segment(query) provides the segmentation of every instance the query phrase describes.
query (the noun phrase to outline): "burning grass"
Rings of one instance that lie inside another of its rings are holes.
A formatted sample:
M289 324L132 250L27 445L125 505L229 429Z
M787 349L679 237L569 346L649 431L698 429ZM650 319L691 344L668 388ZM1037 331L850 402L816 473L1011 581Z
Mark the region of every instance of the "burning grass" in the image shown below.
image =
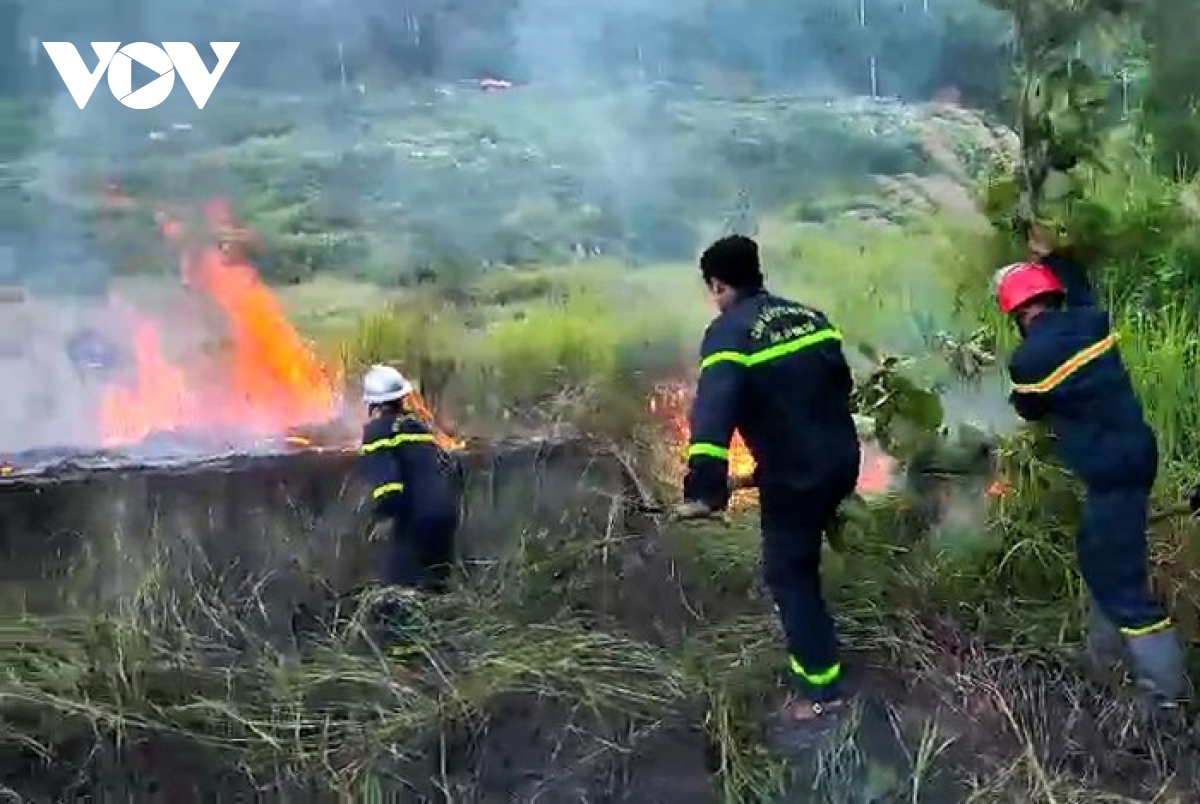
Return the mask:
M139 441L153 434L195 430L227 430L255 436L281 434L298 427L331 421L340 415L341 388L337 368L323 365L286 317L283 310L256 271L225 239L234 221L226 203L214 202L205 207L206 231L188 232L181 221L161 211L156 217L163 233L180 251L182 284L204 306L221 317L223 340L212 352L174 361L168 354L162 333L170 327L162 317L120 305L132 333L131 359L126 381L104 389L99 411L101 435L105 446L119 446Z
M649 407L652 414L661 421L667 442L667 449L681 456L686 455L688 431L687 418L695 389L690 383L661 383L650 398ZM865 495L875 495L886 492L892 485L897 468L896 461L873 444L863 444L863 452L857 491ZM734 479L752 477L755 467L754 459L740 435L735 433L730 449L729 472ZM738 507L754 504L758 493L751 488L735 492L733 504Z
M113 292L105 308L92 314L107 319L109 334L84 329L89 349L115 350L115 355L78 370L97 373L96 385L79 393L95 404L86 414L92 420L94 439L55 444L5 460L9 475L21 468L61 459L158 459L183 456L204 457L236 451L255 452L321 447L354 447L361 418L360 405L343 406L343 368L339 363L323 361L312 344L300 334L248 258L246 243L254 244L253 234L236 223L228 203L217 199L204 207L200 226L189 228L184 217L157 210L153 217L165 240L178 253L180 286L170 304L138 305ZM433 426L443 447L458 449L464 443L446 432L423 397L415 395L415 405ZM109 203L135 210L140 206L114 186L109 188Z

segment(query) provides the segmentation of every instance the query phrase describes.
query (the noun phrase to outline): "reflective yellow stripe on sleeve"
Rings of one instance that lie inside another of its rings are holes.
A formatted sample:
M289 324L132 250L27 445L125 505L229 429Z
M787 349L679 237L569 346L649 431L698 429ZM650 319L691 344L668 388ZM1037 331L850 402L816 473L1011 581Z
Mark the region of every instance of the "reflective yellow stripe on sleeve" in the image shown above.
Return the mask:
M733 351L719 351L705 357L701 362L701 371L721 362L729 362L748 367L759 365L790 355L823 342L842 340L842 334L833 328L825 328L795 339L783 342L752 353L744 353Z
M372 492L372 499L378 499L388 494L395 493L402 493L404 489L404 483L395 482L378 485Z
M701 371L719 363L728 362L747 367L757 366L795 353L823 342L841 340L843 335L835 329L828 327L808 334L749 354L733 351L719 351L706 356L701 362ZM690 445L687 451L687 458L700 457L707 457L719 460L729 460L729 448L714 444L699 442Z
M1034 394L1040 394L1049 393L1082 368L1097 359L1116 345L1118 338L1117 334L1113 333L1100 341L1080 351L1066 361L1040 382L1027 384L1013 383L1013 390L1019 393Z
M397 447L409 443L434 443L435 437L431 434L399 434L394 436L373 441L363 445L360 449L360 453L364 454L386 448Z
M702 371L716 364L724 362L728 362L740 365L747 365L748 355L740 352L726 350L715 352L703 358L700 367Z

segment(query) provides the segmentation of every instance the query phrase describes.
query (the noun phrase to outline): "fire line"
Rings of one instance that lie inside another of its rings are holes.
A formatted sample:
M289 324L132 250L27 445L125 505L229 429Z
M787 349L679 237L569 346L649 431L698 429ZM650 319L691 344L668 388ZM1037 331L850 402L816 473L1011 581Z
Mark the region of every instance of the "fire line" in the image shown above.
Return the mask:
M688 426L687 417L694 391L689 384L682 382L673 382L659 385L649 403L650 411L661 418L667 432L668 439L674 451L680 456L682 471L683 456L687 448ZM885 492L889 489L896 466L895 460L870 444L864 444L857 490L863 494L876 494ZM744 477L753 474L755 461L740 436L736 434L731 444L728 462L730 475L734 477ZM752 490L742 490L734 494L733 505L742 506L752 499L756 492Z

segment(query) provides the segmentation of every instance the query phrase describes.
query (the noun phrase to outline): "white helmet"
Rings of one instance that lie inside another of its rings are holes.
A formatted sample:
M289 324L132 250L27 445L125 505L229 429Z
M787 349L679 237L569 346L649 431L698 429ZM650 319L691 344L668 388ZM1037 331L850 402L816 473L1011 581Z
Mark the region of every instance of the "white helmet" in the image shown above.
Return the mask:
M363 385L363 403L370 405L387 403L399 400L411 393L414 389L410 381L396 369L386 365L373 365L364 376Z

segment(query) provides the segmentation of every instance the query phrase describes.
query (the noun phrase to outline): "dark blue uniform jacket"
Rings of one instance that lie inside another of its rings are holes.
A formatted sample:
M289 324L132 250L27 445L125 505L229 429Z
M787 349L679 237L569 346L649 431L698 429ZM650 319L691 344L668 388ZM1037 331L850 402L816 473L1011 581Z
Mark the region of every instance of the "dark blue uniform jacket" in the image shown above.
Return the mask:
M393 417L385 416L371 420L365 425L360 453L360 468L371 486L375 518L380 519L393 519L402 527L418 528L439 526L457 519L458 509L450 464L451 458L438 445L431 430L418 417L403 414Z
M1081 265L1058 253L1042 261L1056 273L1066 290L1065 309L1043 312L1029 323L1022 342L1010 359L1009 372L1014 386L1010 398L1018 414L1028 421L1045 421L1054 436L1058 458L1089 487L1152 483L1157 466L1157 445L1118 351L1116 335L1111 329L1108 315L1096 306L1095 296Z
M701 348L701 372L690 418L690 440L684 496L722 509L728 502L728 450L735 430L739 432L756 461L755 479L759 485L814 492L853 484L859 469L860 449L850 405L853 379L841 347L841 335L818 310L761 291L745 294L708 326Z

